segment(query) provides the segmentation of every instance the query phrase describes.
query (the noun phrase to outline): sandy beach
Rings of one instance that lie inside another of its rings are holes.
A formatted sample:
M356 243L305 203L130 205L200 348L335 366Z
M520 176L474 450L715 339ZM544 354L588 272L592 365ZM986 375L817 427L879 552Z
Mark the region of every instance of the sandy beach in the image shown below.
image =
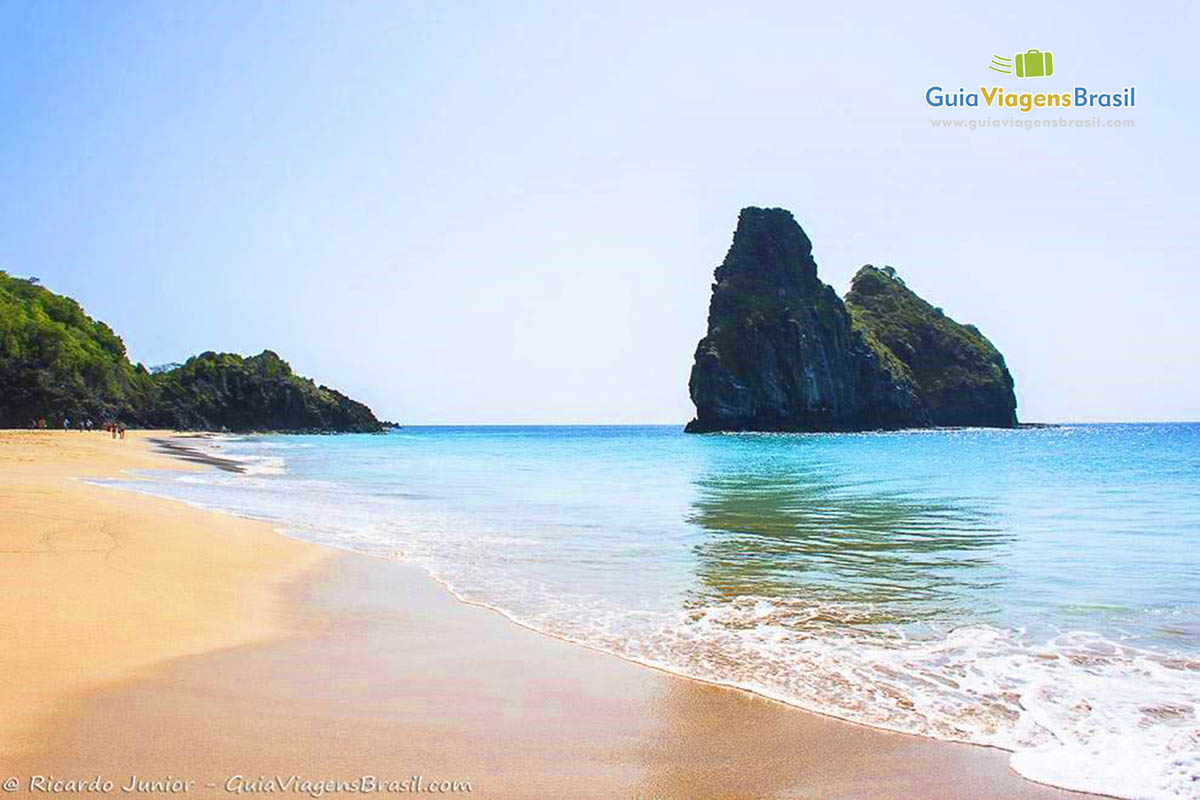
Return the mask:
M68 781L111 780L116 794L132 780L182 782L193 797L246 793L270 778L314 782L374 779L462 790L479 797L1083 798L1025 781L1010 770L1002 751L893 734L814 715L746 693L686 680L526 630L485 609L462 604L420 570L403 563L335 551L289 539L258 523L88 483L82 479L144 469L213 469L156 452L144 432L121 441L93 432L2 432L0 436L0 504L4 522L0 561L6 600L0 612L0 756L6 775L21 782L14 796L28 795L32 775Z
M204 512L179 503L98 487L81 479L116 474L123 470L196 468L152 453L142 433L128 432L126 440L114 440L101 432L0 432L0 503L4 520L0 564L5 598L0 637L6 644L0 657L0 705L0 751L8 761L18 752L35 750L47 743L46 719L71 707L85 692L130 677L171 659L268 638L276 633L276 587L326 556L320 548L285 539L267 526Z

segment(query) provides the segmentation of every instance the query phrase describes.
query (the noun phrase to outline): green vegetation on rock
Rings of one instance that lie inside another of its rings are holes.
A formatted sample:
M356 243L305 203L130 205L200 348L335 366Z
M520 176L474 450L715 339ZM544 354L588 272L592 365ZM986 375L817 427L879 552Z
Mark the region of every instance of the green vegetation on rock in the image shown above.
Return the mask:
M35 279L20 279L0 271L0 427L25 427L41 417L59 426L64 418L122 419L139 424L156 391L147 370L129 363L123 341L108 326L87 316L77 302L39 286Z
M76 301L38 286L36 280L15 278L0 270L0 427L26 427L41 419L58 428L64 420L120 421L132 425L183 429L244 431L248 430L374 432L384 428L367 407L334 390L293 373L288 363L269 350L253 357L207 352L153 373L129 361L123 341L108 326L89 317Z
M257 356L245 357L236 354L207 352L191 358L179 366L152 376L159 392L152 417L156 424L172 428L199 429L318 431L375 432L383 427L366 406L332 389L293 373L289 364L272 351L265 351Z
M716 272L709 312L708 332L697 347L689 388L698 416L687 428L692 432L740 430L779 431L840 431L923 426L930 422L901 363L869 345L862 333L853 327L849 313L833 288L819 281L810 241L788 210L748 208L741 211L730 249Z
M932 425L1013 427L1016 423L1013 383L1002 356L976 328L957 323L907 289L891 268L863 267L845 301L818 278L810 240L786 209L743 208L726 258L716 270L706 334L697 347L688 388L698 414L686 429L693 432L728 431L839 431L925 427Z
M890 267L878 268L867 265L859 270L845 299L855 326L885 361L899 362L917 386L917 392L936 426L961 426L1012 427L1016 425L1016 402L1012 379L1002 355L976 327L958 323L911 291Z

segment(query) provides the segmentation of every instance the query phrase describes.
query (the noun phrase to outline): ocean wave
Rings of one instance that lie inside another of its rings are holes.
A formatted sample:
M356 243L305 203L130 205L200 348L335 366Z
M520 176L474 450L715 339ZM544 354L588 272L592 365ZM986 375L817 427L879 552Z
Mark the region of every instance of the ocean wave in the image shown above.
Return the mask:
M651 614L631 614L598 598L564 607L550 592L523 590L525 598L502 598L463 588L450 571L433 568L430 572L463 600L493 608L526 627L686 677L746 690L813 712L897 732L1011 750L1011 767L1026 778L1063 788L1133 798L1193 798L1200 769L1200 659L1153 653L1080 631L1067 632L1040 643L1031 642L1022 631L982 626L965 627L917 640L895 631L861 631L855 624L876 615L871 608L749 597L716 606L696 608L671 620Z
M528 509L508 506L488 517L455 511L454 487L394 482L367 484L291 473L289 458L308 458L298 446L290 455L278 442L229 437L205 443L216 454L248 466L247 473L186 473L136 487L272 521L292 535L366 553L399 557L422 566L461 600L489 607L529 628L683 676L748 690L807 710L889 730L1010 750L1012 768L1027 778L1060 787L1134 798L1194 798L1200 775L1200 662L1194 649L1146 648L1136 636L1121 636L1121 628L1159 616L1158 628L1189 644L1200 629L1200 610L1177 607L1110 613L1106 636L1079 626L1035 631L967 619L963 624L888 624L895 616L879 604L741 592L726 596L708 586L686 586L671 604L642 602L601 579L586 585L571 576L604 576L637 564L652 571L663 537L656 529L651 542L635 538L648 532L593 524L564 532ZM1059 619L1086 623L1098 609L1070 606ZM971 432L929 432L903 435L912 440L978 435ZM901 520L889 505L889 531ZM609 542L629 535L623 551ZM1070 436L1074 429L1057 429L1055 438ZM558 497L548 496L547 507L557 508Z

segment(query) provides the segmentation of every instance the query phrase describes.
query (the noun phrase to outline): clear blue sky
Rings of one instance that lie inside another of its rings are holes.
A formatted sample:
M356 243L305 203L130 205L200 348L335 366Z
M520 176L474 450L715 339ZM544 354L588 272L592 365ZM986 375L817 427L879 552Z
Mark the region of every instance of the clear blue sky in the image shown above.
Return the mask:
M366 400L383 416L407 422L685 422L693 414L686 387L694 347L704 330L712 270L724 255L740 206L789 207L812 238L822 277L842 292L861 263L893 264L912 287L958 320L977 324L1008 357L1024 420L1200 419L1197 205L1196 13L1186 4L966 4L636 3L261 3L3 2L0 8L0 267L73 296L122 334L133 357L154 365L204 350L279 351L300 371ZM928 86L1031 88L986 70L990 57L1036 48L1054 52L1057 73L1037 88L1138 88L1132 130L980 131L936 129L923 99Z

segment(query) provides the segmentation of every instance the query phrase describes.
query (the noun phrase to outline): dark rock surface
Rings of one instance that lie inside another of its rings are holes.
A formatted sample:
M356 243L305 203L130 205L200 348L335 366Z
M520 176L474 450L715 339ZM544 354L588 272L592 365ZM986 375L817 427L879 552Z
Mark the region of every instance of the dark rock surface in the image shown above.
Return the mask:
M1013 427L1016 423L1012 380L999 353L975 328L958 324L908 290L893 274L865 266L845 302L818 277L809 239L787 210L750 207L742 210L730 249L715 275L706 335L697 346L689 387L698 415L687 427L688 432L741 431L851 431L954 425Z
M686 428L692 432L727 431L842 431L923 426L931 422L910 381L876 353L853 324L849 313L833 288L819 281L808 238L786 209L745 208L741 213L730 250L716 271L706 336L698 344L689 386L698 416Z
M270 350L246 358L236 354L207 352L192 358L179 367L156 374L154 378L159 389L156 406L150 416L153 426L186 430L227 430L235 432L262 430L289 432L378 432L384 428L367 406L351 399L339 392L294 374L287 362Z
M334 390L294 374L288 364L269 350L248 359L234 354L205 353L153 374L129 361L123 341L107 325L88 316L76 301L43 288L36 279L20 279L0 271L0 427L27 427L40 420L58 429L66 419L73 427L86 418L98 425L112 420L135 426L201 430L323 432L376 432L390 426L378 421L368 407Z
M894 355L909 372L934 425L1013 428L1017 425L1014 383L1002 355L975 326L958 323L911 291L889 266L879 269L867 264L856 274L845 300L856 324L871 341Z
M40 286L36 278L22 279L0 271L0 428L28 427L38 419L58 429L66 419L74 426L80 419L107 420L119 418L134 425L144 422L141 415L156 393L152 377L143 367L133 365L128 359L123 341L107 325L88 316L76 301Z

